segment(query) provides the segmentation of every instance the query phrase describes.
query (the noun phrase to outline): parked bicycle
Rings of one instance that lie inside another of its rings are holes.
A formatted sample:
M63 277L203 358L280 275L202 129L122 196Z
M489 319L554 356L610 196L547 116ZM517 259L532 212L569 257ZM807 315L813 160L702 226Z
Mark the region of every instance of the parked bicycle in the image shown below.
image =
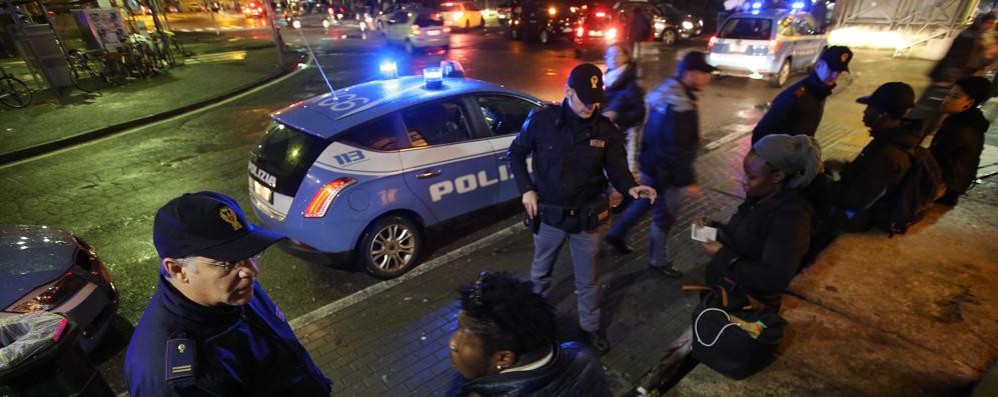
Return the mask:
M29 105L31 102L33 94L30 88L22 81L18 79L11 74L8 73L0 66L0 103L13 108L22 108Z
M90 93L98 91L103 88L105 84L110 83L108 77L103 73L103 69L92 61L92 60L85 50L73 49L68 51L67 56L71 74L70 74L73 85L82 91Z

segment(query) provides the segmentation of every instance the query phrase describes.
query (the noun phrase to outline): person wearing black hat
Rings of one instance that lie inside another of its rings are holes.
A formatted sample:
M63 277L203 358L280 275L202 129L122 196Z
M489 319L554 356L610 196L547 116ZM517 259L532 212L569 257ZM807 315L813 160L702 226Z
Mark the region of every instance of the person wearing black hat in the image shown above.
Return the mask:
M863 231L872 226L872 212L880 210L875 207L879 199L889 195L892 188L896 186L907 172L911 165L910 152L921 142L917 129L905 122L904 116L914 105L915 95L911 86L902 82L888 82L877 88L872 95L858 98L857 103L867 105L863 114L863 124L870 128L870 134L873 138L850 164L831 159L825 163L826 170L832 173L834 182L831 187L832 199L835 206L841 213L833 216L845 217L837 222L843 231Z
M680 277L683 273L676 269L669 257L667 246L668 233L677 218L681 197L699 198L700 190L694 167L700 140L699 129L698 99L696 93L709 84L714 67L707 63L704 52L690 51L684 57L678 66L676 75L666 80L646 97L649 109L648 119L645 125L639 159L642 183L655 187L659 199L654 201L638 200L631 202L607 234L605 241L619 253L629 253L630 249L625 242L626 234L649 209L653 210L653 220L649 237L649 269L674 278Z
M655 189L637 184L628 169L622 134L612 122L598 111L601 103L606 101L602 71L592 63L577 65L571 72L564 88L565 98L560 105L548 106L530 115L508 150L511 172L522 196L522 201L534 231L534 253L531 268L531 280L537 293L547 296L551 282L552 269L565 240L569 239L578 300L578 310L584 339L598 352L605 353L609 347L605 334L600 330L599 277L596 265L600 243L600 230L609 218L609 203L605 194L608 176L617 192L625 192L635 198L643 196L655 199ZM532 155L533 175L529 173L526 161Z
M814 136L821 121L826 99L832 92L841 73L848 72L848 65L853 57L852 51L846 46L832 46L823 51L812 72L806 77L783 90L773 101L772 105L753 130L751 142L755 143L764 136L770 134L781 134Z
M966 192L975 178L984 146L984 138L990 124L983 114L979 106L989 98L988 80L983 77L966 77L958 80L943 100L939 111L946 117L932 139L930 150L939 165L947 192L937 202L949 205L955 205L959 196Z
M249 223L237 202L229 196L213 192L187 193L170 201L157 211L153 226L153 241L160 257L159 282L129 342L125 360L125 378L132 397L156 396L261 395L329 396L332 382L321 373L296 337L283 314L255 280L258 273L257 258L268 247L285 236Z

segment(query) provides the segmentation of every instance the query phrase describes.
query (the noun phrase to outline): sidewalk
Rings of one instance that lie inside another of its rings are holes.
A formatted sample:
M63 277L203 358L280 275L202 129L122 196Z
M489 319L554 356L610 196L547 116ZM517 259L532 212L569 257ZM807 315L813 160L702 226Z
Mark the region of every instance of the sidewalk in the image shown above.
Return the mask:
M21 109L0 108L0 164L14 161L146 124L201 107L252 88L292 70L294 65L278 67L276 49L251 46L237 49L224 45L196 45L188 51L195 51L196 55L186 60L186 64L172 68L165 73L146 79L130 79L126 85L106 88L97 93L88 94L75 89L61 103L50 95L39 92L31 105ZM296 53L288 53L286 62L296 62ZM201 53L213 50L217 52L208 54Z
M998 355L998 292L988 286L998 279L998 248L992 244L998 228L998 181L987 179L953 210L938 209L906 235L890 238L876 232L843 236L824 252L818 262L794 281L786 298L783 314L790 322L780 358L770 368L744 381L732 381L700 365L667 394L676 396L695 395L950 395L965 392L970 384L979 379ZM474 245L426 263L400 279L361 292L293 322L299 337L323 371L336 382L333 393L338 396L406 395L417 396L443 395L457 375L449 363L447 341L456 328L458 286L472 282L480 271L507 271L526 278L532 251L531 235L521 226L515 225ZM690 325L695 296L679 292L682 283L701 283L707 259L688 237L688 228L676 227L669 242L675 263L687 275L676 281L646 272L648 218L636 228L629 241L635 252L628 256L606 256L601 263L604 318L612 348L602 359L616 395L630 395L661 358L667 344ZM924 85L923 70L895 71L889 62L856 63L854 81L830 99L819 136L827 157L852 158L870 139L860 120L863 106L854 103L855 97L866 94L884 81L863 78L864 73L912 82L917 92ZM741 159L749 145L747 134L701 156L697 162L705 197L685 204L677 225L684 225L700 215L726 221L741 201ZM556 267L552 298L559 314L560 340L577 338L575 302L568 254L563 254ZM989 133L989 143L994 145L998 124Z

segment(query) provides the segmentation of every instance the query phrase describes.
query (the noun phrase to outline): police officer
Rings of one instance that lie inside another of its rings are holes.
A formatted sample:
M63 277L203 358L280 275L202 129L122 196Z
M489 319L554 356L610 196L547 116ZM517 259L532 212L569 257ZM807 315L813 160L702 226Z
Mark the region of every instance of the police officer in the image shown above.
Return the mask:
M257 258L263 250L284 237L274 232L248 223L238 203L230 197L214 192L200 192L182 195L170 201L157 212L153 227L153 240L161 260L159 282L133 334L126 353L125 376L131 397L162 396L329 396L332 382L321 373L297 339L282 313L255 280L258 273Z
M526 212L535 225L534 252L530 276L536 293L546 296L550 286L552 267L565 241L569 240L578 299L578 309L584 340L602 354L610 348L605 335L600 329L599 280L596 263L600 245L599 227L609 218L609 204L605 193L608 176L617 190L635 198L644 197L655 200L655 191L647 186L638 186L628 168L622 135L615 125L598 111L599 104L606 101L602 71L594 65L587 63L574 67L564 88L565 98L560 106L553 105L532 113L509 148L511 170L520 191ZM526 160L532 153L533 179L528 172Z
M823 51L813 70L807 77L788 87L775 98L770 108L757 125L753 131L751 140L753 144L766 135L771 134L807 135L814 136L822 118L825 101L830 94L842 72L848 72L848 65L853 57L852 51L846 46L832 46Z

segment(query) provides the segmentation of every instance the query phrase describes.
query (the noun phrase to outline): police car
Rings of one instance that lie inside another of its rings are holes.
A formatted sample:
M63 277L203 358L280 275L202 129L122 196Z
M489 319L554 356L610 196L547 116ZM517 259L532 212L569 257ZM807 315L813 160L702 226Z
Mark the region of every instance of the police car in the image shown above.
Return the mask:
M827 44L827 36L821 33L812 15L799 9L803 3L799 2L789 9L762 10L760 2L751 3L751 11L731 14L723 23L716 36L710 38L708 44L709 51L708 62L718 68L718 74L769 80L771 86L778 87L785 85L793 71L803 71L812 67Z
M440 68L426 68L423 75L368 82L305 100L270 115L273 121L252 152L248 166L250 195L254 210L265 226L286 233L299 248L326 253L353 253L369 273L382 278L396 277L416 265L424 246L424 231L447 221L520 196L506 161L506 151L531 110L543 103L537 98L502 86L463 77L463 71L458 63L443 61Z

